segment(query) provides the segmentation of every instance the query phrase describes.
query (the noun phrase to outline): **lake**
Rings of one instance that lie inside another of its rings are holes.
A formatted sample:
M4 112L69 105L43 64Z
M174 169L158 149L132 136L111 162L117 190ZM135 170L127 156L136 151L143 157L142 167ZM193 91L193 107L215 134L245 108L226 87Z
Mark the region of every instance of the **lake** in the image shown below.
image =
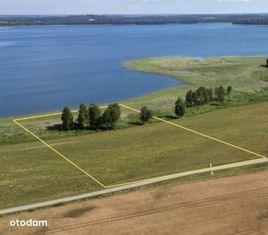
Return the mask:
M158 56L188 56L195 57L263 55L268 55L268 26L249 26L226 24L217 24L171 25L111 25L89 26L24 26L4 28L0 28L0 117L6 117L39 113L60 110L65 106L76 107L83 103L88 104L94 102L98 104L110 103L129 99L164 89L182 85L179 81L162 76L139 73L124 69L122 65L125 61Z

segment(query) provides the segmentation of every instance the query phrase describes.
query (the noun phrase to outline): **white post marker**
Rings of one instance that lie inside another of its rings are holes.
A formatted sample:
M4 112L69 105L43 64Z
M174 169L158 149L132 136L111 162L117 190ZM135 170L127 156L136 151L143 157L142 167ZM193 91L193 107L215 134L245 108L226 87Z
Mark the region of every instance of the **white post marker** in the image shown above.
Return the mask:
M212 169L212 163L210 163L210 166L211 170L210 171L212 177L214 174L213 170Z

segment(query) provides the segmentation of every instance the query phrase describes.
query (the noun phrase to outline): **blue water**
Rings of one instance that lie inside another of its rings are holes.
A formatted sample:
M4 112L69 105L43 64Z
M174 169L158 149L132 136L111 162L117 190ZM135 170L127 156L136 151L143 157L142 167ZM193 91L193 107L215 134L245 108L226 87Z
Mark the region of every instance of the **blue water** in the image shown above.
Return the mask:
M161 76L133 72L123 68L122 63L129 60L159 56L189 56L198 57L221 56L250 55L268 55L268 26L243 26L227 24L196 24L194 25L153 25L137 26L133 25L117 26L108 25L102 26L36 26L0 28L0 117L24 115L59 110L65 106L76 107L81 103L89 103L94 102L100 104L114 102L140 96L159 90L181 85L178 81Z

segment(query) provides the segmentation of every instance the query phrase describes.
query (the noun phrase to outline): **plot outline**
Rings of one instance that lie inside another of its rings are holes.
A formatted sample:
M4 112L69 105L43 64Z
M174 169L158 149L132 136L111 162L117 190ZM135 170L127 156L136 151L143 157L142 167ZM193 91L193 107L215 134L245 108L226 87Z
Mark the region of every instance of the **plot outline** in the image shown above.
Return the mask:
M18 126L31 135L40 142L48 148L66 161L81 172L92 180L97 184L106 189L108 189L126 185L133 184L146 181L152 179L159 179L178 174L178 173L171 174L157 177L153 177L140 180L132 181L123 183L108 185L108 186L103 183L91 174L85 170L73 161L68 158L68 157L57 150L49 144L20 123L18 122L21 121L28 120L47 117L56 116L60 115L62 113L50 113L52 114L39 115L21 118L14 119L13 122ZM175 123L166 120L158 117L154 115L152 118L177 128L179 128L203 137L220 143L239 150L258 157L254 160L262 159L267 159L266 156L238 146L211 136L203 133ZM119 104L119 106L128 110L138 113L140 113L140 111L129 106L123 104ZM252 161L255 159L226 164L220 165L216 167L230 166L230 167L238 163L242 163ZM185 173L195 172L197 173L204 170L209 168L203 168L205 169L200 169L182 172L179 173ZM72 110L73 114L79 110ZM106 106L101 106L101 109L108 107Z

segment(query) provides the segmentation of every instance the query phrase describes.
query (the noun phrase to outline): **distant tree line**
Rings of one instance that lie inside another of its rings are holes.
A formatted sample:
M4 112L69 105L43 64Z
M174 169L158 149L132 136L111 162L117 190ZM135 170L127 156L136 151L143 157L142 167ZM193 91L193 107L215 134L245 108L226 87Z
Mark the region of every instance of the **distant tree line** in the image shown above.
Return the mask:
M238 15L234 14L209 14L197 15L193 14L191 15L79 15L57 16L25 16L21 15L15 16L0 16L0 26L30 25L79 25L86 24L84 25L97 24L138 24L185 24L204 23L231 22L235 24L268 24L268 14L242 14Z
M96 105L94 104L89 105L89 107L83 104L80 105L78 115L77 121L75 123L73 115L71 111L67 106L63 109L61 118L62 122L62 129L67 130L84 130L89 129L93 130L102 129L115 129L121 114L121 110L119 105L117 103L110 105L109 105L106 110L102 113L101 109Z

